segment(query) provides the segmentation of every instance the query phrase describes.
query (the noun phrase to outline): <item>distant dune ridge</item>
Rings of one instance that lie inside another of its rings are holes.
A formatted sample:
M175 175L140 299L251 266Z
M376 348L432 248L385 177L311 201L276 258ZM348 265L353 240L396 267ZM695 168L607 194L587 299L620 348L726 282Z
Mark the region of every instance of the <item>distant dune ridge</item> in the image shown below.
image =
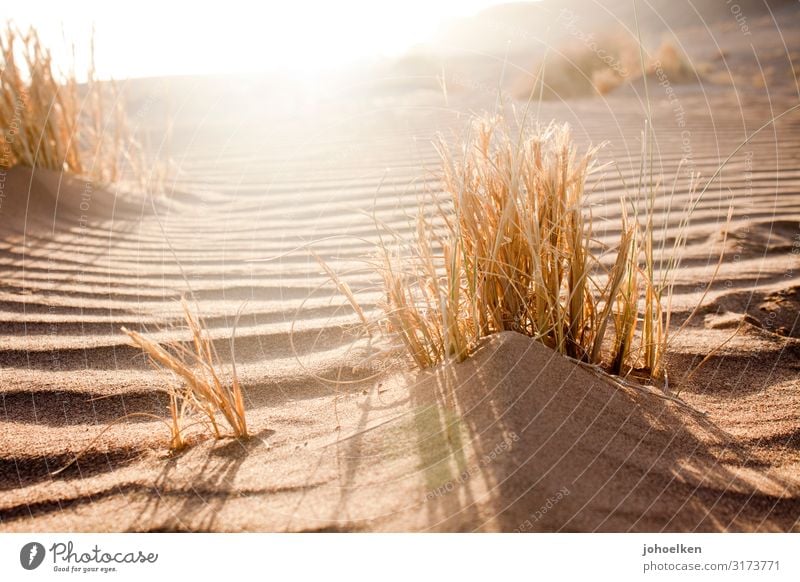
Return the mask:
M444 28L440 33L438 40L442 46L469 47L476 50L502 53L508 40L512 42L512 50L518 50L533 43L534 39L559 41L566 32L553 23L567 15L575 15L587 33L597 33L608 29L633 28L634 18L633 3L629 0L543 0L539 2L512 2L489 8L474 17L460 19ZM751 19L766 15L794 5L793 0L738 0L734 2L715 0L652 0L637 3L640 26L645 34L661 33L665 30L701 26L716 26L736 19L738 14Z
M539 97L554 100L601 96L636 82L641 75L637 35L641 34L647 66L652 68L667 56L679 65L671 67L668 76L672 85L701 82L707 86L771 86L772 91L794 86L800 55L789 45L783 47L778 39L753 33L766 27L793 28L792 20L796 15L796 6L790 0L729 2L712 0L699 2L687 0L636 2L639 25L638 33L632 2L628 0L566 1L545 0L541 2L515 2L492 7L473 17L463 18L444 24L433 41L413 48L413 57L406 57L390 68L390 74L410 77L429 77L431 91L441 87L438 78L443 77L449 92L479 91L486 93L502 89L515 98ZM543 61L546 65L543 91L536 90ZM395 75L393 85L400 84Z
M242 81L250 92L208 79L146 80L128 87L134 109L156 96L141 121L155 133L164 117L163 85L172 83L175 109L173 150L182 163L168 191L153 198L108 188L52 171L15 167L0 175L0 531L800 531L800 233L800 114L787 115L751 140L712 183L693 217L675 287L673 329L684 322L710 288L696 316L672 341L667 354L668 388L615 386L528 337L510 331L484 338L466 361L418 370L406 358L375 359L376 346L357 334L358 316L311 254L308 245L347 282L366 311L377 310L383 298L364 260L379 241L375 220L410 238L421 191L441 193L434 140L439 134L456 144L473 112L524 106L524 101L497 96L498 61L478 54L460 59L461 86L442 89L416 77L371 76L359 86L342 80L341 92L274 94L266 77ZM800 92L791 75L776 73L761 86L732 75L733 85L707 81L651 86L656 175L677 180L673 210L691 199L685 178L691 170L708 178L742 141L771 117L796 105ZM189 295L198 304L227 381L234 352L250 439L212 438L199 429L181 453L168 452L170 432L156 417L168 418L167 376L154 369L120 329L125 327L158 342L192 340L184 329L180 298ZM645 106L640 86L605 95L532 103L529 114L570 124L579 148L608 141L597 155L619 165L589 179L598 240L618 240L619 194L639 175ZM697 54L713 55L715 41L725 53L716 70L739 76L753 57L750 41L781 72L787 53L762 2L739 2L754 33L747 38L724 2L693 2L709 21L716 15L713 43L679 0L654 4L688 27L680 38L693 66ZM683 217L658 200L656 215L669 245ZM553 9L555 1L532 7L500 7L496 14L524 27L523 11ZM800 18L779 20L788 46L800 39ZM626 1L613 3L630 24ZM645 27L658 24L642 10ZM799 10L771 1L775 10ZM724 260L709 287L721 252Z

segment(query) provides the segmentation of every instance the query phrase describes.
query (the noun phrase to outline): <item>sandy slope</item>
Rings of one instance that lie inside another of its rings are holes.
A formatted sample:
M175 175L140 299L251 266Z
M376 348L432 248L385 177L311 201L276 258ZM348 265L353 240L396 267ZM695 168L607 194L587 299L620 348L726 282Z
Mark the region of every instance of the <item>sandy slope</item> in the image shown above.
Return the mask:
M174 194L156 202L100 190L42 172L14 169L8 176L0 209L0 394L0 529L7 531L52 530L598 530L800 530L800 254L800 115L791 116L759 135L734 159L698 207L676 290L676 325L695 307L720 253L725 214L731 198L735 208L722 269L696 319L676 338L670 364L671 386L690 406L680 406L657 396L612 387L520 335L506 334L491 339L465 364L418 374L402 363L363 363L369 349L350 332L353 314L305 251L288 252L309 242L348 280L368 308L380 298L360 260L377 240L370 213L405 231L420 188L435 187L436 158L429 141L436 131L463 128L467 112L492 101L489 97L414 92L397 98L376 98L367 108L339 105L315 111L313 119L290 115L275 125L217 123L210 107L204 126L178 135L182 174ZM254 438L247 442L202 440L180 455L166 455L167 429L157 420L124 416L138 411L165 415L164 377L153 371L119 331L122 325L174 339L185 335L162 329L180 320L177 299L191 288L225 359L234 316L244 303L235 346ZM690 152L695 169L708 176L745 135L796 101L790 92L766 98L695 88L679 90L686 125L678 126L673 103L654 97L659 160L666 176L673 176L681 157ZM615 159L628 180L636 174L643 109L637 98L623 95L611 99L543 105L538 116L570 121L580 142L611 140L602 156ZM621 177L611 171L594 194L598 218L617 216ZM689 194L681 181L668 219L673 236ZM740 332L688 379L685 374L738 328ZM50 474L88 446L80 461L56 477Z

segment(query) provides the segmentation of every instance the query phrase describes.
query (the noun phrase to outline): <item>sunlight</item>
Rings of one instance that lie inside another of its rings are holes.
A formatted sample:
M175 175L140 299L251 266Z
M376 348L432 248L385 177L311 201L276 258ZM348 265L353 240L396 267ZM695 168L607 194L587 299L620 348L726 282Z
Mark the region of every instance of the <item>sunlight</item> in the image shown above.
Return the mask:
M20 26L36 25L47 46L75 46L75 56L79 64L87 59L92 24L95 29L97 69L101 76L142 77L176 74L240 73L267 71L279 71L302 75L381 58L397 56L416 44L427 40L448 20L473 14L499 0L462 0L374 2L359 0L295 2L269 2L265 6L234 0L213 7L144 0L133 5L120 17L120 6L97 0L69 4L52 0L35 0L18 6L14 21ZM71 50L53 55L60 67L71 65Z

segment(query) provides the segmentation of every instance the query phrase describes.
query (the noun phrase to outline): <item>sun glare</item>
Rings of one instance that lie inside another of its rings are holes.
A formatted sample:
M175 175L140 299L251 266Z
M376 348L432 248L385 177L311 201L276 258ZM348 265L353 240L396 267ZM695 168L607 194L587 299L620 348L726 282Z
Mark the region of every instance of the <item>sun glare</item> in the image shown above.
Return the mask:
M216 5L145 1L134 3L121 18L118 4L95 0L68 4L54 0L35 0L18 6L14 20L18 26L36 25L46 46L74 47L75 58L80 62L88 58L88 38L94 25L98 73L116 78L187 74L242 73L268 71L279 71L303 75L386 57L398 56L416 44L430 39L441 25L451 19L470 15L498 1L494 0L426 1L420 0L377 2L361 0L251 3L235 0ZM59 66L69 67L73 51L66 48L54 56Z

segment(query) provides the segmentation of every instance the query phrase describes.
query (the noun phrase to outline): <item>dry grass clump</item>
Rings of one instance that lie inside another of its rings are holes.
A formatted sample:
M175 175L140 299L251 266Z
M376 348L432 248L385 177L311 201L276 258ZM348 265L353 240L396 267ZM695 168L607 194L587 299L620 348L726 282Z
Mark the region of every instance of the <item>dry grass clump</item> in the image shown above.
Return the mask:
M601 95L606 95L621 85L624 79L618 73L611 69L603 68L592 73L591 79L591 83L595 90Z
M527 99L532 96L546 100L565 99L595 95L605 95L622 85L642 78L642 71L638 43L621 32L615 35L587 37L584 41L574 40L553 51L549 51L546 57L532 69L536 74L527 74L518 80L514 92L520 99ZM648 77L668 78L669 82L677 84L689 82L695 78L695 72L672 43L664 41L646 62L645 71Z
M35 29L31 28L24 34L9 24L0 34L0 54L2 69L0 73L0 126L3 130L0 159L0 167L8 168L18 164L67 172L103 183L111 183L120 179L125 162L139 155L138 148L128 132L125 113L119 91L114 83L96 81L93 58L88 70L86 83L78 84L74 69L68 74L62 74L54 68L50 51L44 48Z
M557 49L549 51L543 60L532 69L538 74L526 75L520 79L514 92L520 99L527 99L533 94L546 100L575 98L599 93L604 94L621 85L636 72L638 60L637 44L621 33L613 35L593 36L583 41L573 39Z
M243 396L234 361L232 367L232 379L230 385L220 378L218 355L202 320L191 312L187 302L183 300L182 305L185 321L193 339L189 347L179 343L163 345L149 339L137 332L122 328L134 344L145 352L155 366L173 373L179 384L168 389L170 400L170 413L171 449L178 450L186 446L184 431L188 417L196 413L201 415L210 426L216 438L223 437L217 418L220 413L230 426L233 436L240 438L249 437L248 433ZM231 351L233 356L233 337L231 337Z
M648 66L648 74L666 77L670 83L683 83L690 82L695 76L695 72L685 59L677 48L670 41L664 41L655 52Z
M529 135L512 132L501 119L479 120L463 147L454 150L441 142L444 188L453 205L436 204L432 217L420 210L414 241L404 244L396 234L396 245L382 245L378 267L385 292L380 328L397 335L415 362L424 369L450 357L463 361L480 338L497 332L514 331L530 336L567 356L619 374L642 368L652 378L661 377L669 325L663 300L669 295L671 266L654 259L654 187L640 188L636 199L622 202L618 237L612 245L599 243L585 187L587 176L597 169L594 148L579 154L572 143L568 126L550 125ZM645 194L642 215L638 195Z

